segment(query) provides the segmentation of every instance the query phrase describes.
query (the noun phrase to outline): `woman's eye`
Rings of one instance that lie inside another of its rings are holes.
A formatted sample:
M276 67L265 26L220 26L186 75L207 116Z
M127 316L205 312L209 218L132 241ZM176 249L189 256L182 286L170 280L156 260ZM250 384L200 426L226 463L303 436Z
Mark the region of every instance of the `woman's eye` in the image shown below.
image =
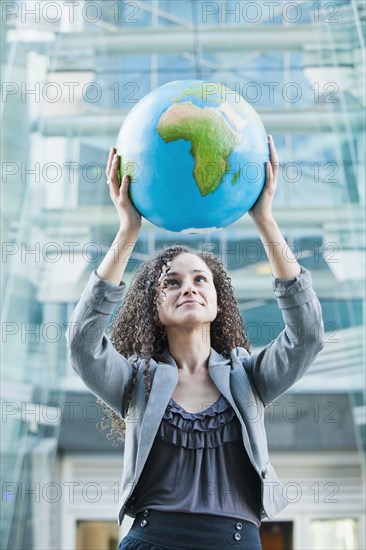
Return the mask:
M166 282L166 286L170 286L174 285L179 284L179 281L174 279L167 279ZM195 282L206 281L207 281L206 277L204 276L198 276L195 278Z

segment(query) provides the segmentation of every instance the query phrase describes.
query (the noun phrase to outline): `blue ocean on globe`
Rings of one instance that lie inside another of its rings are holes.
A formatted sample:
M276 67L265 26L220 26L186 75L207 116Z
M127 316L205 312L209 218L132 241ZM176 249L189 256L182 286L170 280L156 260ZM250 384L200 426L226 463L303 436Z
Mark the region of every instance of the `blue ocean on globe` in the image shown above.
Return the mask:
M118 135L117 152L121 157L121 177L127 173L131 179L130 190L131 198L138 211L148 220L155 225L171 231L185 233L203 233L219 230L235 222L251 208L261 193L265 179L265 162L269 160L267 133L259 116L250 104L240 95L221 84L198 80L181 80L168 83L154 90L142 98L129 112Z

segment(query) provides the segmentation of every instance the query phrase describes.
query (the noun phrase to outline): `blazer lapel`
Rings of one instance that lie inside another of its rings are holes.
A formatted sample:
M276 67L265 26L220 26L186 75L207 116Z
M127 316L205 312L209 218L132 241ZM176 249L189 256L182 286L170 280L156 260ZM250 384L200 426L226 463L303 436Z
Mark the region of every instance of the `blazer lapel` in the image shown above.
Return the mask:
M155 436L157 432L163 415L171 396L178 381L178 369L173 359L167 358L168 363L159 363L152 381L151 392L147 404L141 426L141 433L143 436L138 447L138 453L136 459L136 465L137 475L141 474L140 469L144 464L152 446Z
M226 359L212 348L211 349L208 367L210 376L216 386L225 397L231 401L231 396L229 380L230 380L230 359Z
M216 386L232 406L242 426L242 430L243 442L248 455L255 467L257 468L255 462L249 439L248 432L245 423L233 397L230 386L230 379L231 361L230 359L226 359L212 348L211 349L211 354L209 360L209 374Z

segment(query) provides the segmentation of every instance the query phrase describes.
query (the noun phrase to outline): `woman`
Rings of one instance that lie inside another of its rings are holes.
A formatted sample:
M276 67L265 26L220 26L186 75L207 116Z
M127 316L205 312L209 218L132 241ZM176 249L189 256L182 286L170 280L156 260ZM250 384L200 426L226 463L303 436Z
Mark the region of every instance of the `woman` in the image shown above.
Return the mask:
M120 225L116 238L97 270L93 272L74 311L67 336L73 366L113 420L113 432L125 439L124 462L119 503L119 524L126 513L135 519L132 528L119 544L119 550L225 549L231 548L260 550L259 526L263 517L271 518L287 505L280 482L269 460L264 424L264 408L304 375L323 345L323 326L320 305L312 288L310 273L296 262L273 217L272 204L277 182L278 161L273 139L269 136L270 161L266 165L266 181L261 195L249 213L255 224L271 264L274 292L285 322L285 330L263 350L252 355L230 281L219 258L178 245L159 251L139 269L107 335L105 329L124 292L123 273L139 234L142 220L128 196L129 178L124 177L121 185L118 176L119 158L114 148L110 152L107 169L111 198L119 215Z

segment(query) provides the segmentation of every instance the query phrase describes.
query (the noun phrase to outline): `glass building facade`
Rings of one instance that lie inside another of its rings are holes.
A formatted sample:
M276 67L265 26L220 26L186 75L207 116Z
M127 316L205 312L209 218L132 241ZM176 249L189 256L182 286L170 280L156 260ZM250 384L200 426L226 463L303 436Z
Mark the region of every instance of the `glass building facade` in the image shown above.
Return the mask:
M66 548L62 533L70 499L70 487L60 482L63 457L59 437L69 394L83 387L68 361L65 334L72 311L92 270L96 269L117 233L118 219L106 185L104 172L108 153L129 110L150 90L175 79L197 79L222 83L238 92L259 112L268 133L273 135L281 162L275 204L276 219L301 264L310 269L316 291L322 305L326 333L324 349L306 377L292 391L313 397L330 394L334 404L346 398L355 445L347 448L346 437L337 443L337 453L352 453L352 463L361 484L355 490L355 508L341 500L331 516L309 515L304 543L291 531L287 549L365 548L362 484L364 480L365 416L364 325L365 251L364 230L365 184L365 6L363 0L307 1L287 2L234 0L32 1L4 1L1 6L2 128L2 219L2 424L1 447L2 481L1 547L9 549ZM124 277L127 283L138 266L159 246L179 241L219 254L229 271L254 350L265 345L284 328L273 296L269 266L259 238L248 215L234 224L213 234L179 235L157 228L144 220L141 235ZM88 527L88 513L79 513L73 547L90 550L97 539L99 550L115 544L120 536L115 517L103 514ZM263 538L274 536L269 526ZM338 483L340 494L348 488Z

